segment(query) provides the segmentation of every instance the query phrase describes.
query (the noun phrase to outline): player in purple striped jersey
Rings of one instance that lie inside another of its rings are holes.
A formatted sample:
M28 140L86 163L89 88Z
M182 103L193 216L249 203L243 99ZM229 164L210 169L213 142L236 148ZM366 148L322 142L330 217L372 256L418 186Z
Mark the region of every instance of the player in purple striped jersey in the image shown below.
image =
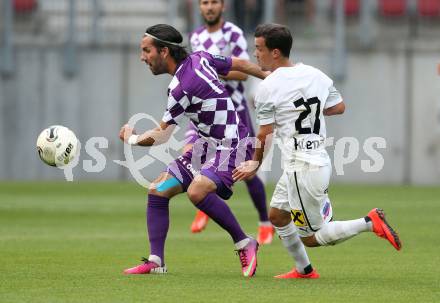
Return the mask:
M154 75L167 73L173 76L168 88L168 104L159 127L136 136L134 129L128 125L124 125L120 132L120 138L129 144L147 146L168 142L174 126L185 116L191 120L197 128L199 138L192 149L169 164L166 171L161 173L149 189L147 211L147 224L150 247L150 255L141 265L125 270L125 274L165 273L164 248L169 225L169 199L180 193L185 192L196 207L204 212L231 235L240 259L243 276L251 277L256 272L258 243L244 233L227 204L220 197L227 200L232 194L232 172L240 162L251 157L252 146L249 142L248 129L241 123L234 105L225 87L218 78L218 74L225 75L231 70L238 70L262 78L266 76L258 66L242 59L218 56L203 52L198 52L188 55L182 44L182 35L170 25L158 24L147 29L141 44L141 60L147 64Z
M233 23L225 21L222 16L224 9L224 0L199 0L199 8L205 24L190 34L190 42L192 51L205 51L215 55L228 56L232 56L248 60L249 56L247 50L247 42L242 30ZM266 195L264 185L259 177L255 176L245 181L253 203L258 212L259 217L258 240L259 244L267 244L271 243L274 231L272 226L269 220L266 202ZM235 106L241 121L247 126L251 137L255 137L255 135L246 100L244 94L244 87L242 81L247 80L247 75L237 71L230 71L229 73L220 77ZM208 216L199 210L191 226L191 231L194 233L200 232L205 228L208 221ZM187 144L184 149L184 152L191 149L194 142L199 138L196 127L190 122L186 135L186 140Z

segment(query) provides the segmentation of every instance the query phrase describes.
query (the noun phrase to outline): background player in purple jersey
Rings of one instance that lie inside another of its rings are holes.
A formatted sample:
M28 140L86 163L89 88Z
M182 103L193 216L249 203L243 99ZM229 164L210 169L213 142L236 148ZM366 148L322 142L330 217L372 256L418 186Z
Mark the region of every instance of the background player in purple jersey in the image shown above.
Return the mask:
M225 21L222 16L225 7L223 0L199 0L200 11L205 24L190 34L190 42L192 51L205 51L215 55L228 56L232 56L248 60L249 56L247 50L247 42L242 30L233 23ZM269 220L266 202L266 196L264 185L258 176L254 176L245 181L254 205L258 212L259 216L259 224L257 241L261 244L268 244L272 242L274 230ZM219 77L224 81L224 85L230 95L233 102L236 108L241 121L247 126L251 137L255 137L253 126L246 100L244 94L244 87L242 81L247 80L247 74L236 71L231 71L227 74ZM200 232L206 227L209 217L201 211L198 211L194 220L191 226L191 231L194 233ZM187 144L184 149L184 152L191 150L193 143L199 138L197 130L194 124L190 123L185 136Z
M124 142L135 145L150 146L167 142L172 132L173 126L186 116L196 125L200 138L195 144L194 148L170 163L166 171L161 173L149 188L147 211L147 226L150 245L150 255L141 265L125 270L125 274L165 273L164 248L169 225L169 199L180 193L185 192L196 207L204 212L230 234L238 252L244 276L253 276L256 272L258 243L244 233L229 207L220 197L227 199L232 195L232 172L238 163L251 157L252 146L246 143L249 135L246 126L241 124L234 105L225 87L218 78L218 74L226 75L232 68L262 78L266 76L257 65L242 59L218 56L203 52L197 52L189 55L181 45L182 37L178 31L169 25L159 24L148 28L141 42L141 60L147 64L154 75L167 73L173 75L168 90L168 103L159 127L136 136L134 129L128 125L123 126L119 135Z

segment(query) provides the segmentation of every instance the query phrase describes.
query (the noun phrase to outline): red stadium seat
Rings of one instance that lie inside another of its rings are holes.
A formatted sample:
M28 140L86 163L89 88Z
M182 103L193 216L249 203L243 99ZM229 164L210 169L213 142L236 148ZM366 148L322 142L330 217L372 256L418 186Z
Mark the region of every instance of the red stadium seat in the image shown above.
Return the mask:
M25 13L32 12L37 6L37 1L35 0L14 0L13 3L14 11L18 13Z
M440 16L440 0L418 0L417 5L419 15L429 17L435 17Z
M405 14L407 5L406 0L379 0L378 4L379 6L379 11L385 16L401 16Z
M360 1L358 0L345 0L345 14L348 16L358 15L360 8Z
M344 11L346 16L355 16L359 14L360 6L360 0L345 0L344 3ZM334 0L332 1L333 9L334 9L336 5L336 0Z

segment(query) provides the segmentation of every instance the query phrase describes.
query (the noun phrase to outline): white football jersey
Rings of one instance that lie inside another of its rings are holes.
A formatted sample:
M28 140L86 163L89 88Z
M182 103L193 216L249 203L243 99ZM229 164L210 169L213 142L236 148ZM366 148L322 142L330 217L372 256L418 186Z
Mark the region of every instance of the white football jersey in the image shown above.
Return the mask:
M325 148L326 129L323 110L342 102L342 98L338 91L334 88L332 80L322 72L314 67L299 63L291 67L282 67L278 68L259 84L255 98L256 104L257 119L260 125L274 124L275 134L281 149L284 161L284 169L293 170L298 170L306 163L318 166L324 166L329 164L330 160Z

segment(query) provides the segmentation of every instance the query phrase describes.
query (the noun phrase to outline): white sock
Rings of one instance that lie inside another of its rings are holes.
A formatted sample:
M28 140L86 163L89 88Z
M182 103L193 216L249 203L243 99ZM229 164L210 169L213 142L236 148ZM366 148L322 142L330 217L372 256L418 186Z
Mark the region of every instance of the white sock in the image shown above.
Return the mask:
M283 227L278 227L274 226L284 246L295 261L296 268L298 272L304 274L304 268L310 265L310 262L304 246L298 235L296 227L291 221L289 224Z
M234 244L237 250L243 249L249 242L251 240L248 238L246 238L242 240L238 242L237 242Z
M153 255L149 255L148 260L155 263L160 266L164 266L162 264L161 258L159 256Z
M318 243L323 246L334 245L349 239L357 235L362 232L371 231L372 227L372 222L366 222L364 218L354 220L346 221L337 221L326 223L319 231L315 233L315 237Z

